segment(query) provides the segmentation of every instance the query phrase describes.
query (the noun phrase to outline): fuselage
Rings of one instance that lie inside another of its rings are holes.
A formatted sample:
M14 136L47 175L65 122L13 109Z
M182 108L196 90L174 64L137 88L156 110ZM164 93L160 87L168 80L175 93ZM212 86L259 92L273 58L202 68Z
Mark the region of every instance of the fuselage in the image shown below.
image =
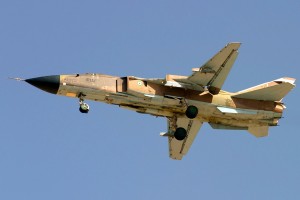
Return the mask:
M264 101L235 98L231 97L231 92L222 91L215 95L213 95L207 91L200 91L182 88L166 86L161 84L150 82L133 77L119 77L100 74L91 74L64 75L60 75L59 87L56 94L69 97L78 98L80 96L85 99L112 104L141 113L150 114L157 116L171 117L175 115L180 116L185 115L186 105L193 105L197 107L199 111L198 117L207 122L232 127L241 128L246 127L252 124L273 126L277 125L279 119L281 118L284 107L280 102Z

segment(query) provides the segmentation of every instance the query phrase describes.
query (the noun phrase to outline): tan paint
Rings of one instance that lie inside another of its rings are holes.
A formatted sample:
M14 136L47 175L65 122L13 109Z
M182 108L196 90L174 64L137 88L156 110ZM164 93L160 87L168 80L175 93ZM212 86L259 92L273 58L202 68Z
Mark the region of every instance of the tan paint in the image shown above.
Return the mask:
M67 97L76 97L78 95L76 93L68 92L66 94Z
M146 102L147 101L151 103L150 98L144 95L153 95L162 97L166 96L170 96L182 98L188 100L197 101L207 103L211 103L217 106L224 106L234 108L248 109L270 111L282 113L283 108L280 104L275 102L251 100L248 99L232 98L228 92L224 91L219 93L220 94L213 95L208 92L201 92L194 90L173 87L169 87L141 80L131 79L131 77L127 77L127 88L120 89L123 86L117 85L117 80L121 79L118 77L99 74L85 74L81 75L62 75L61 80L60 95L66 95L64 96L74 97L78 96L80 92L80 88L83 88L95 91L95 93L100 92L108 93L113 94L117 93L117 89L125 91L127 93L136 97L138 101ZM105 98L107 103L112 103L114 98ZM161 101L156 102L163 102L163 100L159 100Z
M78 75L62 75L60 89L58 94L70 97L78 97L81 93L85 95L84 99L94 100L110 104L120 105L120 107L132 110L141 113L145 113L157 116L162 116L171 117L175 115L184 117L187 105L194 105L198 107L199 111L198 118L203 121L230 126L240 127L255 126L264 126L268 125L273 126L278 124L278 119L280 118L284 108L280 102L263 101L235 98L231 97L232 93L221 91L217 94L213 95L207 90L203 92L195 90L174 87L170 87L159 84L138 79L135 77L127 77L123 78L98 74L82 74ZM244 114L240 115L234 114L223 114L216 109L216 105L236 109L249 109L258 111L258 115L250 115Z
M169 74L163 79L153 79L139 78L131 76L125 77L121 77L90 73L86 74L64 75L60 75L60 85L57 94L64 96L102 102L138 112L158 116L167 117L168 121L168 132L161 135L168 136L170 157L174 159L181 159L188 151L203 122L209 122L213 128L234 129L248 129L249 132L257 137L267 136L268 132L268 127L277 125L280 118L285 107L281 101L284 96L294 87L295 79L286 77L269 82L234 93L226 92L221 89L237 57L239 48L242 43L234 42L227 45L199 68L193 70L193 75L187 76L173 75ZM193 119L189 119L185 113L190 105L197 107L198 111L198 115ZM174 135L178 127L182 127L187 132L187 136L181 141L176 139Z

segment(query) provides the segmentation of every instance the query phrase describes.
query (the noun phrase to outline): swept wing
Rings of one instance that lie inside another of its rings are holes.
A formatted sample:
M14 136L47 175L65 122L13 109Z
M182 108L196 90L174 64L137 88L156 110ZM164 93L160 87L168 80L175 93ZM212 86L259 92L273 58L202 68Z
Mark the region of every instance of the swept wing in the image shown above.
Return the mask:
M168 137L169 149L169 155L172 159L181 160L184 155L188 152L197 134L203 123L201 120L197 119L193 119L193 120L186 117L179 117L177 118L173 118L168 121L168 133L171 133ZM181 127L187 130L187 136L184 140L180 141L173 137L172 135L178 127Z
M234 43L230 43L226 45L223 49L210 59L203 65L198 69L193 69L194 73L186 79L189 81L192 82L201 86L207 86L210 90L211 93L216 94L220 91L238 55L238 48L240 47L241 43L236 42Z

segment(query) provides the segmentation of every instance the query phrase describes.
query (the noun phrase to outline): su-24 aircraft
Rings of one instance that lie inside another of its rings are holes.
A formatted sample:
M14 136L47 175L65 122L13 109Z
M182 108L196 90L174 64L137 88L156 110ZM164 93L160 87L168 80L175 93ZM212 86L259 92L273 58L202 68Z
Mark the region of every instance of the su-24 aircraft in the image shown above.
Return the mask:
M92 100L107 103L138 112L167 118L167 131L162 133L161 136L167 136L169 145L169 156L173 159L180 160L189 150L199 130L204 122L208 122L213 129L246 130L256 137L268 136L268 130L270 126L277 126L285 107L282 101L283 97L292 89L295 87L295 79L291 78L285 77L240 91L233 93L221 90L222 86L234 63L238 55L238 49L241 43L236 42L228 44L219 52L199 68L192 69L193 73L189 76L172 75L168 74L165 78L140 78L132 76L120 77L92 73L68 75L58 75L46 76L22 80L36 87L47 92L55 94L79 99L79 110L83 113L88 113L89 109L88 104L83 100Z

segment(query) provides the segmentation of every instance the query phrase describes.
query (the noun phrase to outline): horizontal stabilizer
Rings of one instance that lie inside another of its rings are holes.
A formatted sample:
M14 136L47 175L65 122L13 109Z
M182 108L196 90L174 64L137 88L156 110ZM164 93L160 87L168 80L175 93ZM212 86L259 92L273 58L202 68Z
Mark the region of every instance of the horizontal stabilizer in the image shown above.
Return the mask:
M284 96L288 94L289 91L295 87L295 79L293 78L284 77L276 80L259 85L242 91L236 93L236 94L232 95L232 97L248 99L260 100L267 101L281 101Z

